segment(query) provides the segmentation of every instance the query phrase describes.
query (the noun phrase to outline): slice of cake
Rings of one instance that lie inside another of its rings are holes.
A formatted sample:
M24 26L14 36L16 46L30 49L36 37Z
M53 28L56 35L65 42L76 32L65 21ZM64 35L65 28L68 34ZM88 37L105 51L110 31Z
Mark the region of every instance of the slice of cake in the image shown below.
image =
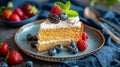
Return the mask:
M48 19L46 20L42 23L41 23L38 34L37 35L38 40L36 45L37 49L37 52L42 52L47 50L51 48L56 46L57 44L61 44L66 47L67 46L69 46L72 41L76 41L81 40L82 36L82 33L84 28L83 24L79 21L79 17L77 12L73 10L70 10L70 3L69 1L65 4L62 3L64 6L69 7L65 9L62 7L61 7L59 3L60 3L62 2L56 2L56 5L58 6L54 6L51 10L51 12L48 16Z

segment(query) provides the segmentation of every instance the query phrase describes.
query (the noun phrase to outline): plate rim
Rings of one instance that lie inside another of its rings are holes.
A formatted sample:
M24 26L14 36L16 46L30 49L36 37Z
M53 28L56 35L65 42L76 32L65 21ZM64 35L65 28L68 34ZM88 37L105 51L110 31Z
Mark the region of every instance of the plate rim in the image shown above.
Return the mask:
M55 61L52 60L44 60L44 59L36 58L36 57L41 57L41 58L49 58L49 59L62 59L63 60L63 59L70 59L71 58L75 59L75 58L80 58L91 54L99 50L100 48L102 48L105 42L105 38L104 38L104 35L99 30L95 28L87 25L88 25L84 24L84 27L88 28L93 30L100 35L99 36L102 38L102 44L100 44L100 46L97 48L87 53L81 55L74 55L74 56L70 56L70 57L41 56L41 55L36 55L36 54L34 54L31 51L28 51L27 49L25 49L19 46L19 44L17 43L16 38L18 34L23 29L33 24L39 24L46 20L45 19L39 20L26 24L21 27L16 32L14 36L14 40L18 48L23 52L28 55L34 58L39 59L44 61L61 62L61 60L55 60ZM35 57L35 56L37 56Z

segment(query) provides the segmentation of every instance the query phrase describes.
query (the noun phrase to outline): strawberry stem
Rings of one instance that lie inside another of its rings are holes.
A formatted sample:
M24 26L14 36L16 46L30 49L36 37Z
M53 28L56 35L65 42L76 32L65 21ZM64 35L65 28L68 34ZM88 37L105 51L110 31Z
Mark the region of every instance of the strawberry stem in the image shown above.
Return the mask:
M2 42L0 42L0 48L2 46Z

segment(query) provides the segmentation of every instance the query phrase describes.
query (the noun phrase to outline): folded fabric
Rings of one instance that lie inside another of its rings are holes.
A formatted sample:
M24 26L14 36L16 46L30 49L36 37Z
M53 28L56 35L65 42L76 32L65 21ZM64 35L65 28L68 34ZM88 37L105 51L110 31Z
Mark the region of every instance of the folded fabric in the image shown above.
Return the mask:
M87 18L84 17L84 8L88 6L85 6L82 4L77 1L79 0L71 0L71 9L78 11L78 12L80 16L80 21L81 21L85 24L96 28L100 30L103 34L105 36L105 40L106 40L104 45L101 49L94 53L86 57L74 60L71 60L65 61L61 63L60 62L60 67L120 67L120 44L117 44L112 40L110 35L95 21L91 19ZM32 2L32 4L37 5L38 9L39 7L40 12L39 17L38 19L42 18L46 19L49 13L51 8L54 6L54 2L56 1L60 1L65 2L68 0L49 0L41 3L39 0L22 0L18 1L16 0L12 0L13 3L15 3L13 4L17 6L22 4L26 2ZM96 8L94 9L96 10L100 13L101 17L102 17L106 19L115 25L119 27L120 27L120 15L114 12L100 9ZM120 32L118 32L113 28L106 23L104 22L102 22L107 28L120 37Z
M62 65L59 67L107 67L114 66L119 63L119 65L116 66L120 66L120 62L118 62L117 58L118 59L120 60L119 56L120 54L120 49L110 47L106 46L104 46L104 47L100 49L100 50L93 54L84 58L79 59L75 60L71 60L63 62L59 65Z

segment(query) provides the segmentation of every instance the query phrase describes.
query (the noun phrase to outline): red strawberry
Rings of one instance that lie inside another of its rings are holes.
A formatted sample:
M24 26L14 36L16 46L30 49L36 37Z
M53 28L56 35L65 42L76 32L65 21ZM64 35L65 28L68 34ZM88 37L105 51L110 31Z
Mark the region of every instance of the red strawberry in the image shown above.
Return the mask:
M24 15L23 15L19 17L22 19L20 20L24 20L28 19L28 16Z
M86 41L88 38L88 36L86 32L83 32L82 35L82 40Z
M8 51L8 44L6 43L0 43L0 55L7 55Z
M31 7L31 4L25 4L23 7L24 14L25 12L26 14L29 10L28 9L30 5Z
M61 13L62 12L60 7L59 6L55 6L51 9L51 13L54 14L60 15Z
M25 4L23 8L23 10L27 16L31 17L34 16L39 12L37 8L34 6L30 4Z
M10 14L9 20L15 22L20 22L21 20L18 14L14 13L11 15Z
M24 14L24 12L19 8L15 8L13 12L14 13L18 14L19 16L23 16Z
M8 64L13 64L11 65L22 63L24 61L22 55L18 52L15 50L11 50L13 51L10 51L8 55L5 60L6 60Z
M9 17L12 13L12 11L10 10L5 10L2 14L2 19L8 19Z
M88 47L88 46L84 40L80 40L77 42L77 46L79 50L80 51L85 51Z

